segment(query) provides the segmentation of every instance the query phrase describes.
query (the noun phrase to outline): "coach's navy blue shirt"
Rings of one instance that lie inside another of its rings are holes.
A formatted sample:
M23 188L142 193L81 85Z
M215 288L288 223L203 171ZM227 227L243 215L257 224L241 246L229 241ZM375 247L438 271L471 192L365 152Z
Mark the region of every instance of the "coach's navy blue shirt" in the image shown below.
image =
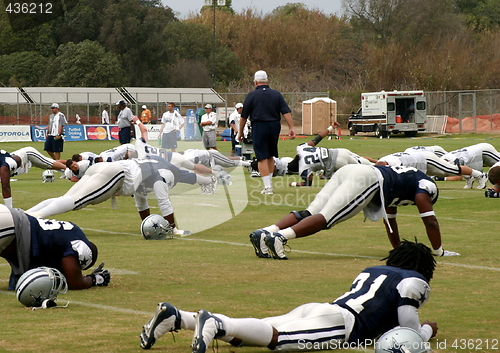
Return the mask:
M267 85L258 85L256 89L248 94L245 99L241 117L246 119L249 117L252 122L257 121L277 121L281 120L281 114L291 113L291 111L280 92L272 89Z

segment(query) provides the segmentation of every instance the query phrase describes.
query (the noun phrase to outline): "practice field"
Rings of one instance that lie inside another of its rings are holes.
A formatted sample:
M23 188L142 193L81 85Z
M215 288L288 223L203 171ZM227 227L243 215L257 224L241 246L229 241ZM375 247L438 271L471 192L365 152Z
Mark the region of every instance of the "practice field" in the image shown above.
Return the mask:
M325 182L316 177L312 188L291 188L286 185L297 177L273 178L275 195L260 195L262 184L260 178L251 178L247 170L240 170L240 176L235 172L233 185L217 188L216 195L202 195L199 188L174 187L172 200L180 228L197 231L192 236L162 241L145 241L139 233L140 220L132 197L117 197L117 210L112 209L110 201L53 217L76 223L99 248L98 264L103 260L113 276L109 286L69 292L59 296L59 306L69 302L69 307L34 311L21 305L7 288L10 268L5 260L0 259L0 352L141 352L138 336L144 323L150 318L158 302L168 301L184 310L195 311L201 308L235 317L262 317L282 314L305 302L330 302L348 290L352 281L360 271L369 266L379 265L391 247L382 222L363 221L362 214L333 228L306 238L290 241L289 261L256 258L248 237L252 230L272 224L290 211L304 209ZM437 322L440 330L430 345L435 352L500 352L500 327L499 310L500 294L499 199L484 198L484 190L464 190L465 181L455 182L437 182L441 194L434 210L441 226L444 248L461 253L460 257L438 258L429 302L420 310L420 318ZM416 145L439 145L448 151L482 142L490 143L500 151L500 137L485 135L463 135L443 138L403 138L379 139L369 136L344 137L320 142L322 147L345 147L360 155L377 158ZM11 184L15 206L26 210L44 199L63 195L72 184L57 173L55 182L42 184L40 169L34 168ZM402 237L430 244L415 206L408 206L398 209L398 223ZM182 331L173 335L167 333L152 347L151 352L190 352L192 332ZM63 158L82 151L99 152L115 146L116 142L66 142ZM280 141L281 156L293 156L297 144L305 142L310 138ZM219 340L219 352L267 352L266 348L234 348ZM43 151L43 144L2 143L1 148L10 151L29 145ZM229 152L230 143L217 141L222 152ZM355 347L348 351L373 352L372 347ZM180 148L200 148L198 143L181 143ZM151 207L157 202L150 200Z

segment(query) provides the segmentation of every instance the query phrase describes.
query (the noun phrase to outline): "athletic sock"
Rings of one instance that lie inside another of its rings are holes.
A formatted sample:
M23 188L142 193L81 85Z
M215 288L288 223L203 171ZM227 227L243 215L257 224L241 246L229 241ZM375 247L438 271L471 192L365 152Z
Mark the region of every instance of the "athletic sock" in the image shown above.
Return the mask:
M227 336L240 338L244 343L244 345L253 345L266 347L270 344L273 336L273 327L268 323L259 319L251 318L230 318L224 315L219 314L215 314L223 323Z
M266 176L263 176L261 177L263 181L264 185L265 189L266 188L272 187L272 175L270 174Z
M296 234L292 228L290 227L284 229L279 231L279 233L285 237L287 239L291 239L296 238Z
M196 314L195 312L190 312L186 311L178 310L181 316L181 329L189 330L194 331L196 323L196 322L195 318Z
M271 225L267 227L263 228L263 230L265 230L272 234L272 233L277 232L281 229L277 226L273 224L274 225Z

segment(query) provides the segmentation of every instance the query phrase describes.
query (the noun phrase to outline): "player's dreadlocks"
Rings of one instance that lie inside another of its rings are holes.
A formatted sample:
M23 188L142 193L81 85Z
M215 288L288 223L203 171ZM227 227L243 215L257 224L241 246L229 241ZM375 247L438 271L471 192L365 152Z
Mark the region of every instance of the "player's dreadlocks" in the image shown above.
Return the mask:
M408 270L413 270L418 272L426 278L429 283L432 278L436 263L436 262L429 247L421 243L419 244L415 238L415 242L404 240L395 248L390 251L388 256L381 260L387 260L386 265L400 268Z

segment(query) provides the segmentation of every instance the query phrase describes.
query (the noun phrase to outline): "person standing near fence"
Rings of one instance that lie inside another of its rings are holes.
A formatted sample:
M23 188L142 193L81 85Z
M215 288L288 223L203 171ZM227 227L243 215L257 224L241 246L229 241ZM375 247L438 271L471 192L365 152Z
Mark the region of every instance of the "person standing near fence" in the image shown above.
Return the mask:
M268 84L268 77L265 71L260 70L255 73L254 78L255 90L249 93L244 101L240 121L240 126L237 139L241 141L243 132L247 119L250 119L252 126L252 139L253 147L258 163L260 174L264 184L264 188L260 194L273 194L272 181L272 176L274 169L274 157L279 157L278 152L278 142L281 129L281 116L283 115L289 127L289 135L291 139L295 139L295 132L290 108L279 91L270 88Z
M216 130L218 121L217 120L217 114L213 110L211 104L206 104L205 107L206 114L203 115L201 119L200 125L203 129L202 139L204 146L207 150L212 149L217 150L216 143Z
M101 124L108 124L108 126L110 122L109 117L109 111L108 113L109 107L107 106L105 106L101 114L101 118L102 118Z
M127 107L127 104L125 100L121 100L116 103L119 110L119 113L117 117L117 122L119 129L119 138L120 144L130 143L131 139L132 130L131 129L131 123L133 119L133 115L131 109Z
M44 149L54 160L60 160L60 155L63 151L64 143L63 135L64 137L64 126L68 124L67 120L63 113L60 112L58 103L53 103L51 106L52 113L49 118L49 124L47 132L47 137L45 142Z
M167 104L167 111L163 115L161 121L162 125L160 129L158 137L161 139L161 147L167 149L171 149L172 152L175 152L177 147L177 132L180 131L181 127L184 126L184 121L182 117L179 112L175 108L175 103L171 102Z

